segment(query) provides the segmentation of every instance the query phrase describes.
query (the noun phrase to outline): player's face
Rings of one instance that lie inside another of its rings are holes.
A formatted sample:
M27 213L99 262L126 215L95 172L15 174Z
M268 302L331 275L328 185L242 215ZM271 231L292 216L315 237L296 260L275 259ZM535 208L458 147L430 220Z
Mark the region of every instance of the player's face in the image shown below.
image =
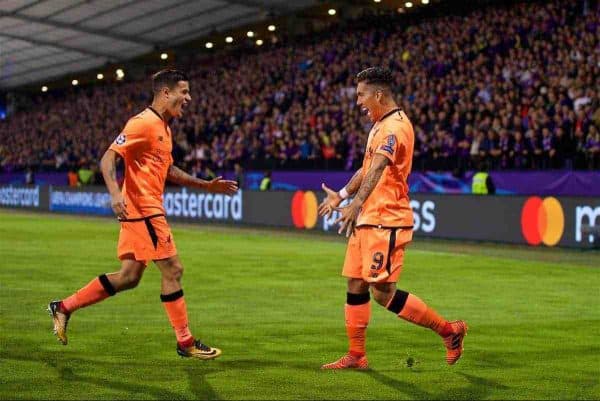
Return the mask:
M188 81L179 81L175 87L169 90L169 103L168 101L169 112L173 117L180 118L183 116L183 111L191 100L189 85Z
M367 115L371 121L375 122L379 117L380 112L379 111L380 107L381 91L376 88L375 86L366 84L365 82L359 82L356 89L357 95L357 105L360 109L362 113Z

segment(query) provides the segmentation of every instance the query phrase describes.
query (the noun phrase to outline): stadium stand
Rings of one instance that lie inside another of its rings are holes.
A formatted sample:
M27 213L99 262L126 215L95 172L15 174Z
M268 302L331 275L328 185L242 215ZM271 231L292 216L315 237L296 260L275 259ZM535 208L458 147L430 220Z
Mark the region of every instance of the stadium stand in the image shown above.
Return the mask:
M175 137L174 157L176 161L201 177L208 171L232 170L236 163L247 169L315 169L348 170L357 168L363 156L368 124L354 104L354 74L369 65L385 65L396 71L396 84L402 105L414 123L416 136L414 170L443 171L475 169L482 161L492 169L600 169L600 104L598 90L600 63L600 11L597 7L583 11L577 2L555 0L543 3L520 3L509 7L499 6L469 13L426 20L408 26L398 23L399 15L370 16L308 38L282 41L240 54L217 54L211 61L191 59L186 66L193 79L191 86L194 101L185 118L172 124ZM39 171L64 171L81 167L96 168L99 157L121 130L127 118L150 102L150 91L145 81L83 87L36 96L32 109L19 111L0 123L0 164L2 171L21 171L29 167Z

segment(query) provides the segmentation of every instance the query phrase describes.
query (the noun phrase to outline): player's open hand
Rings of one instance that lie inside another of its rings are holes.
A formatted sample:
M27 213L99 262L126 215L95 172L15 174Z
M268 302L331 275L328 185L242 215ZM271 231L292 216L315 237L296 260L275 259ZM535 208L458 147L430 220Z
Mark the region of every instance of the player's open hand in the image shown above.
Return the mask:
M237 181L227 180L223 180L221 176L209 181L206 186L206 190L210 192L217 193L222 193L228 195L232 195L236 193L238 189Z
M121 192L118 192L111 196L111 207L113 211L119 220L123 220L127 218L126 202L123 197Z
M338 231L338 235L345 231L347 237L353 234L355 229L358 216L360 212L361 206L356 201L352 201L348 206L342 207L337 207L334 209L340 212L340 217L333 224L340 224L340 227Z
M327 216L328 219L335 209L341 203L342 199L337 192L333 190L328 187L322 182L322 189L326 192L326 196L321 203L318 208L318 213L320 217Z

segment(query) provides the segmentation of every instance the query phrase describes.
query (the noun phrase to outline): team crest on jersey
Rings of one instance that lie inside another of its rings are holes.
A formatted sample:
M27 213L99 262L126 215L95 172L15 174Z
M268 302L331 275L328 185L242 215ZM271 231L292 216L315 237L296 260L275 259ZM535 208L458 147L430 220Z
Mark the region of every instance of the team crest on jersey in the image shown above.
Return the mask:
M396 143L396 139L394 135L389 135L386 139L384 144L379 149L387 152L393 155L395 148Z
M126 135L123 133L122 133L116 138L115 143L118 145L123 145L126 141Z

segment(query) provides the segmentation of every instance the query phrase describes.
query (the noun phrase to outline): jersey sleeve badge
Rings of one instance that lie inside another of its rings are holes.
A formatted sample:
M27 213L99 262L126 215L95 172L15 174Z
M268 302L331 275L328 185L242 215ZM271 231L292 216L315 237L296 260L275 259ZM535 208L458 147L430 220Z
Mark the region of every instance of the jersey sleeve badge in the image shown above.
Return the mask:
M396 139L395 135L390 135L386 137L385 142L381 145L380 150L387 152L391 155L393 155L395 150L396 143Z
M115 140L115 144L120 145L121 145L125 144L126 140L126 135L123 133L121 133Z

